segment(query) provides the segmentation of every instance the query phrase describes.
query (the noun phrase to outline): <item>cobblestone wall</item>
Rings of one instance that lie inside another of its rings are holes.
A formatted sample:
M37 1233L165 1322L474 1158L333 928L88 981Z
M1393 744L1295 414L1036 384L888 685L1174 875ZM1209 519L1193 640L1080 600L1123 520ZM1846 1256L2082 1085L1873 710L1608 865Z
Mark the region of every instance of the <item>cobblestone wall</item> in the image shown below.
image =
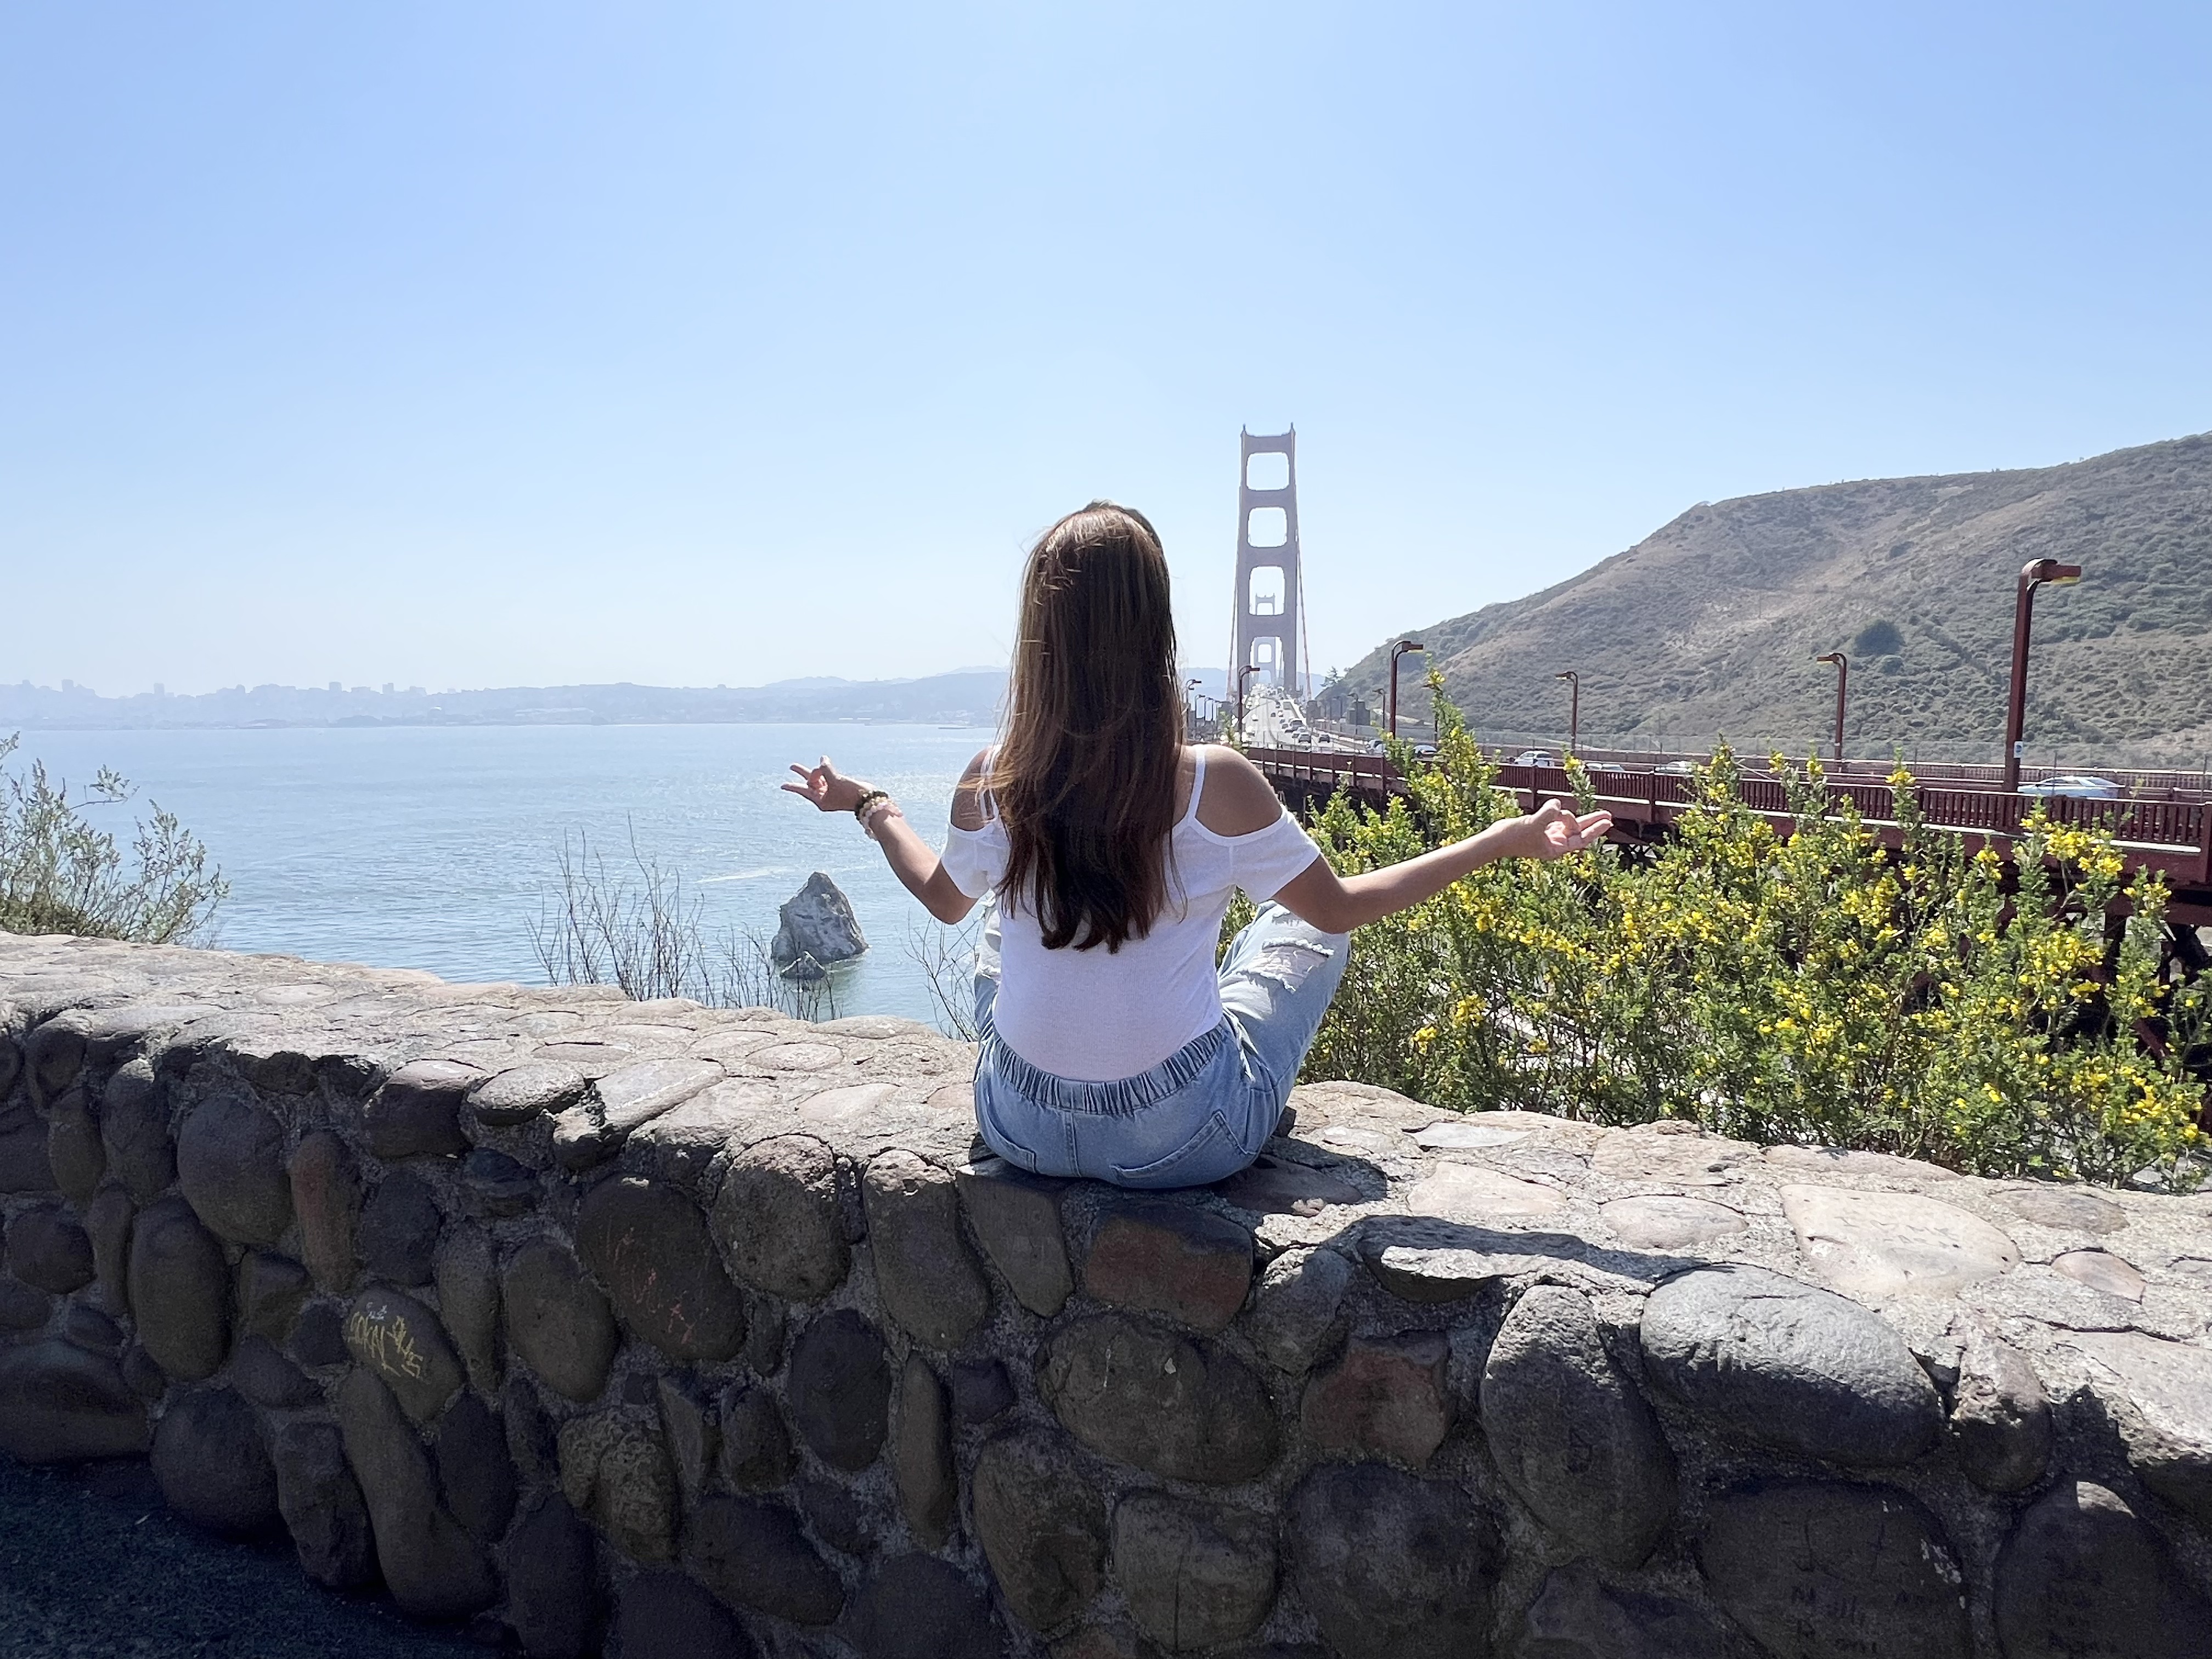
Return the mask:
M1219 1188L1146 1198L1033 1177L984 1156L971 1137L968 1049L896 1019L800 1025L773 1015L215 953L0 937L0 1448L28 1461L147 1456L171 1505L219 1532L289 1534L305 1573L333 1588L384 1583L403 1607L545 1656L975 1656L1607 1659L1736 1656L2211 1656L2212 1219L2203 1200L1961 1179L1899 1160L1500 1114L1452 1118L1356 1085L1310 1085L1263 1163Z

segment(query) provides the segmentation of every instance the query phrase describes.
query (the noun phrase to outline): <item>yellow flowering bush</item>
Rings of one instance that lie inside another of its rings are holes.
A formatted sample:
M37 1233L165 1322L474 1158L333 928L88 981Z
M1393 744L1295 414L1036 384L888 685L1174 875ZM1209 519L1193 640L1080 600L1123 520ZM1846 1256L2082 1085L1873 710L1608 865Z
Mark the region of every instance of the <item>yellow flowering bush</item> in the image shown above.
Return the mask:
M1786 788L1793 823L1784 835L1741 802L1739 761L1723 749L1696 781L1696 802L1669 839L1650 848L1608 846L1550 865L1511 861L1483 868L1426 903L1358 931L1346 980L1309 1059L1307 1077L1364 1079L1439 1106L1531 1109L1615 1124L1679 1116L1742 1139L1819 1143L1890 1152L1974 1172L2124 1182L2147 1171L2170 1183L2194 1181L2206 1091L2184 1063L2208 1031L2206 987L2167 981L2161 963L2162 883L2147 873L2129 880L2109 839L2037 817L2008 862L1920 820L1905 773L1892 778L1903 848L1886 848L1845 799L1830 798L1817 763L1770 763ZM1326 854L1346 873L1393 862L1471 834L1517 809L1456 714L1440 696L1437 754L1427 762L1401 753L1412 794L1380 812L1337 798L1313 823Z

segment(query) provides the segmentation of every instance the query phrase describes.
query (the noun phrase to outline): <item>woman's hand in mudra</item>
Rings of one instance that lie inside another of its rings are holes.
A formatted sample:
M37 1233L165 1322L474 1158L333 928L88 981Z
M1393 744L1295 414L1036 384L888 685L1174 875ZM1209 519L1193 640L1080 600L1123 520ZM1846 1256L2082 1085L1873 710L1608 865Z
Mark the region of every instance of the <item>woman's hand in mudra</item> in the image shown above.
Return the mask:
M1544 801L1536 811L1519 820L1526 831L1520 850L1522 855L1548 861L1584 850L1603 841L1612 830L1610 813L1601 811L1577 816L1561 801L1554 799Z
M857 805L865 792L865 785L841 775L826 755L811 769L793 763L788 769L803 781L781 785L781 789L806 799L823 812L850 811Z

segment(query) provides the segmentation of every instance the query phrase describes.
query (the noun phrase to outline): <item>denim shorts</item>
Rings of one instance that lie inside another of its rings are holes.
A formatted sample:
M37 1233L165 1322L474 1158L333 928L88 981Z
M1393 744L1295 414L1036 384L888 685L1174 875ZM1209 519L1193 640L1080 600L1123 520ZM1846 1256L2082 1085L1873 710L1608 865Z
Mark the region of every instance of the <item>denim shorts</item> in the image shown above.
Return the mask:
M1347 936L1322 933L1271 902L1232 942L1219 970L1223 1022L1146 1072L1109 1083L1066 1079L1030 1065L998 1040L990 1018L998 985L996 914L987 922L975 974L976 1018L983 1038L974 1089L979 1133L994 1152L1021 1169L1053 1176L1086 1176L1137 1189L1200 1186L1224 1179L1252 1163L1275 1130L1288 1095L1346 969Z

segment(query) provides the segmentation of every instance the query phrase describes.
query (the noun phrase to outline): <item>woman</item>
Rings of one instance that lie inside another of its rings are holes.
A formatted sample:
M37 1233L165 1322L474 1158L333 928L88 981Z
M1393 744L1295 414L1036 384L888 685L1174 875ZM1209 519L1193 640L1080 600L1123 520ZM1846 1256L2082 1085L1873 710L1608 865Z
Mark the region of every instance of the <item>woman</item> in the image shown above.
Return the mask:
M826 757L784 787L826 811L853 811L904 884L939 921L958 922L979 899L993 901L975 970L975 1012L982 1038L974 1094L981 1135L995 1152L1024 1170L1154 1188L1212 1183L1251 1164L1272 1133L1346 965L1350 930L1430 897L1479 866L1507 855L1552 859L1594 845L1611 827L1605 813L1576 817L1555 801L1458 843L1381 870L1340 878L1253 765L1231 748L1185 745L1167 564L1156 532L1139 512L1098 501L1050 527L1027 560L1003 741L970 762L956 788L945 854L935 853L884 793L840 775ZM1216 941L1231 890L1241 887L1261 906L1216 968Z

